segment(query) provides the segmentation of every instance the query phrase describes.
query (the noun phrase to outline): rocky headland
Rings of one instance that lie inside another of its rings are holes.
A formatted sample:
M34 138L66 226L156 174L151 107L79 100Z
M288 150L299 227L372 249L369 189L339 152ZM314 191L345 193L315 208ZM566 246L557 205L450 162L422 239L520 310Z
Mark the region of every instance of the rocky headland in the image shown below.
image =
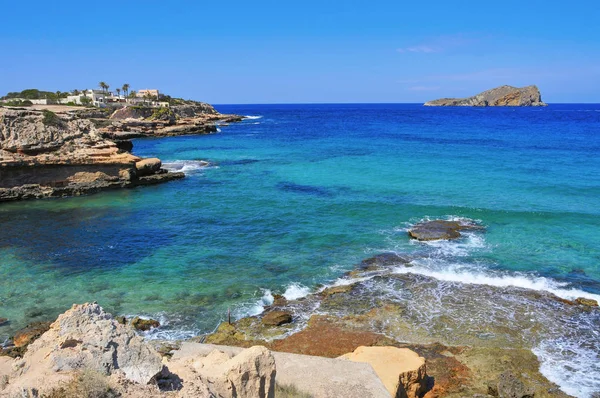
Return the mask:
M542 101L540 92L537 86L533 85L520 88L506 85L488 90L474 96L465 98L444 98L426 102L424 106L471 106L476 107L499 106L544 106L548 105Z
M133 143L128 139L139 137L157 137L187 134L209 134L217 131L217 124L243 120L240 116L219 114L211 105L193 102L168 108L134 106L117 109L81 108L66 107L61 111L0 107L0 202L36 198L75 196L109 189L126 188L159 183L184 178L184 173L169 172L161 167L161 161L155 158L143 159L132 154Z

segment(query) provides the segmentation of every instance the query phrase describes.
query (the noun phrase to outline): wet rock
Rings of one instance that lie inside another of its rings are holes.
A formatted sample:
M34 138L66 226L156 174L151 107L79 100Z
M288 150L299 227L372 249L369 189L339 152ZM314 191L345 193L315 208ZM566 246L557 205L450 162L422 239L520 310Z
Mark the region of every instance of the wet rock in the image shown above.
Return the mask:
M14 334L13 341L15 347L26 347L40 337L44 333L49 330L51 323L49 322L37 322L29 325L23 329Z
M358 284L349 284L347 285L342 285L329 287L325 289L319 293L319 296L326 298L332 296L336 294L347 293L353 290L357 285Z
M267 326L278 326L292 322L292 316L290 312L277 310L275 311L271 311L265 314L262 318L262 323Z
M583 298L584 297L580 297L575 300L575 304L576 303L580 305L592 307L598 307L598 303L596 300Z
M285 306L288 302L286 298L282 295L278 294L274 294L276 295L273 295L274 300L271 306L274 307L281 307Z
M8 323L8 319L6 318L4 318L0 317L0 326L4 326L3 325Z
M211 334L206 337L205 342L211 344L227 345L231 345L241 347L250 347L252 343L243 332L237 329L235 325L227 322L222 322L214 333Z
M504 372L499 377L497 381L489 384L488 387L488 395L501 398L533 398L535 395L535 390L531 387L526 386L519 378L510 372Z
M383 253L364 260L360 263L359 268L366 271L375 270L384 267L399 265L407 265L411 260L407 256L403 256L396 253L390 253Z
M141 177L142 176L146 176L151 175L159 171L162 165L160 159L156 158L148 158L139 161L136 164L137 175Z
M119 323L123 325L125 325L127 324L127 320L125 316L118 316L114 319Z
M426 390L427 384L427 379L425 359L409 349L405 348L389 347L369 347L361 346L352 352L339 357L352 361L369 363L373 368L381 380L392 397L397 397L416 398L421 397Z
M466 224L456 221L434 220L432 221L428 221L417 224L408 231L410 237L421 241L444 240L450 240L459 238L461 237L460 230L481 230L483 227L471 224Z
M147 331L153 328L156 328L160 326L160 324L158 321L151 319L143 319L139 317L136 317L132 319L131 324L136 330L145 331Z

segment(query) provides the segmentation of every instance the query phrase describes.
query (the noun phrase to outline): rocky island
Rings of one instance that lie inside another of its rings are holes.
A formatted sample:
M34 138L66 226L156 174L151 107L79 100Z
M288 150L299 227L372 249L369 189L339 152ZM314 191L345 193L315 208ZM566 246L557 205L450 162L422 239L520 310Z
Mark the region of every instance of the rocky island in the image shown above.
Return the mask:
M244 118L234 115L222 115L209 104L192 101L179 100L175 106L154 106L146 102L104 107L92 107L53 105L0 106L0 202L36 198L74 196L110 189L125 188L158 183L183 178L185 174L163 170L160 159L155 158L143 159L131 153L133 146L131 138L213 133L217 131L217 124L239 121Z
M426 102L424 106L472 106L476 107L497 106L546 106L547 104L542 101L540 92L536 85L532 85L520 88L506 85L488 90L474 96L465 98L444 98Z

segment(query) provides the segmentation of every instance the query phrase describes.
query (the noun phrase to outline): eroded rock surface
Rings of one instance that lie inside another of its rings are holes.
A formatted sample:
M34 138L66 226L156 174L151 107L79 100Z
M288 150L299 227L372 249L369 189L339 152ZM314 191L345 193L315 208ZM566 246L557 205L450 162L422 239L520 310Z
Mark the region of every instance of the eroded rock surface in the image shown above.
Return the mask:
M152 165L146 165L145 161L129 153L132 145L125 145L123 141L116 143L104 137L92 120L82 119L76 114L56 114L46 111L0 108L0 202L15 200L51 197L76 196L106 190L158 183L184 177L184 173L169 173L165 170L160 169L160 162L152 161ZM137 174L136 162L144 164L143 173Z
M389 347L370 347L360 346L353 351L340 357L352 361L369 363L373 368L386 387L392 397L405 398L416 398L420 397L425 393L427 385L426 364L425 359L409 349L405 348Z
M424 106L475 106L479 107L492 106L547 106L542 100L539 90L535 85L519 88L506 85L485 91L477 95L466 98L444 98L426 102Z

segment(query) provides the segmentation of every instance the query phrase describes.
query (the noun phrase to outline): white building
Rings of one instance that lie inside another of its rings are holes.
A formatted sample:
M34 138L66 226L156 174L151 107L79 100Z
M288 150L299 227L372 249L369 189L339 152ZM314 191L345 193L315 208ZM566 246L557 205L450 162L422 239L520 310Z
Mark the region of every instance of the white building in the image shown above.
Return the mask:
M78 95L71 95L66 98L61 100L61 103L67 103L72 102L76 104L84 104L85 100L82 101L82 98L87 98L91 101L90 104L99 107L106 107L107 96L105 92L101 90L94 90L90 89Z

